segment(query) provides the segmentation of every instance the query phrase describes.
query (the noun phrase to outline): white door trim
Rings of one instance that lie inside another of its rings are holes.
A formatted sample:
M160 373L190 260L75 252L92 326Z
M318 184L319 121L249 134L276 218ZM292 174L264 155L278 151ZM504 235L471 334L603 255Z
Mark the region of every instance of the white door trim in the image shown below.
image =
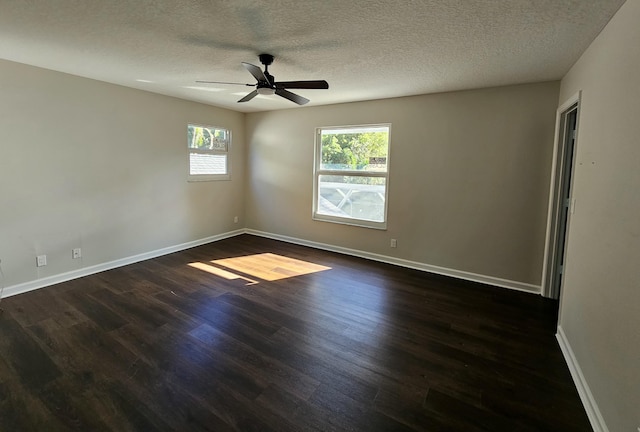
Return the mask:
M552 298L558 294L553 292L553 287L550 283L551 280L550 273L555 270L551 264L555 261L556 246L555 243L555 232L557 228L558 222L555 217L557 196L561 192L558 187L558 168L558 164L562 162L560 157L563 150L559 147L564 145L564 135L561 129L563 122L563 116L573 105L577 104L576 134L578 133L579 119L581 100L581 91L578 91L559 106L556 112L556 121L550 183L546 232L542 274L541 282L542 296Z

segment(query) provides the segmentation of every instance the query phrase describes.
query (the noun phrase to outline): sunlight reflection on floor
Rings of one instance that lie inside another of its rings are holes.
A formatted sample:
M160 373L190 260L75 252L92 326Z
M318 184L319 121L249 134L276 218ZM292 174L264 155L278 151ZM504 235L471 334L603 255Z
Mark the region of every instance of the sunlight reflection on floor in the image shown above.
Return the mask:
M190 263L189 266L230 280L235 279L243 279L253 285L259 282L254 280L233 272L229 271L230 270L267 281L274 281L314 273L331 269L331 267L323 266L305 261L270 253L262 253L253 255L222 259L210 261L209 263L199 262Z

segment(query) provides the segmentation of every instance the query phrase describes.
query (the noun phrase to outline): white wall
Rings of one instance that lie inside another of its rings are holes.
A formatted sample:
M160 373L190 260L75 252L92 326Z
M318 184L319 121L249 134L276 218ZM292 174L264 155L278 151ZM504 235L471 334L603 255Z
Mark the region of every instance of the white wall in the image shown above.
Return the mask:
M14 286L231 231L239 226L233 224L233 215L243 216L244 164L244 114L0 60L0 252L7 290ZM232 151L233 168L232 181L187 183L186 127L188 122L232 128L234 140ZM35 256L44 253L49 258L47 267L36 268ZM71 260L71 249L82 247L82 260Z
M495 88L252 114L247 114L247 227L260 231L367 252L519 283L527 289L538 290L540 285L555 116L557 106L559 82L551 82ZM388 230L382 231L311 220L312 202L314 132L316 127L388 122L392 124L388 216ZM398 239L398 249L389 248L390 238Z
M576 211L570 222L565 278L561 302L561 326L609 430L613 432L636 431L640 422L640 116L640 0L628 0L561 82L560 103L582 89L582 100L579 123L573 196L576 200Z

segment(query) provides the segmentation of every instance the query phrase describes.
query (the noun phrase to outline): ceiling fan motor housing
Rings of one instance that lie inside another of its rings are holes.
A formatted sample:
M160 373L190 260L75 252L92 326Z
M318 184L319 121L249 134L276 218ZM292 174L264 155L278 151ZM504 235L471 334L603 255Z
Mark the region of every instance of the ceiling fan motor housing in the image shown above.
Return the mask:
M267 85L268 86L262 86L258 85L257 90L258 94L265 95L271 95L275 93L275 88L273 88Z
M272 75L265 71L264 74L268 81L258 81L257 86L257 90L259 94L266 95L271 95L275 93L275 79Z

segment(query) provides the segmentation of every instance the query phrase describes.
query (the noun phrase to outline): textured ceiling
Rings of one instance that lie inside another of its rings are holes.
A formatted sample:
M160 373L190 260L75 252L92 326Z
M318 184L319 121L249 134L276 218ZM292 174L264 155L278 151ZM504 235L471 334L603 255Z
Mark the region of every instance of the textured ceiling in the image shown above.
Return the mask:
M248 103L238 104L237 100L253 89L249 87L195 83L200 80L254 83L252 76L241 66L241 61L260 65L257 55L264 52L276 55L275 63L268 69L278 81L291 80L325 79L330 83L330 90L293 90L316 105L560 79L578 58L625 0L411 0L399 1L361 0L276 0L268 1L246 0L221 1L183 0L0 0L0 58L246 112L297 107L293 103L277 96L259 96Z

